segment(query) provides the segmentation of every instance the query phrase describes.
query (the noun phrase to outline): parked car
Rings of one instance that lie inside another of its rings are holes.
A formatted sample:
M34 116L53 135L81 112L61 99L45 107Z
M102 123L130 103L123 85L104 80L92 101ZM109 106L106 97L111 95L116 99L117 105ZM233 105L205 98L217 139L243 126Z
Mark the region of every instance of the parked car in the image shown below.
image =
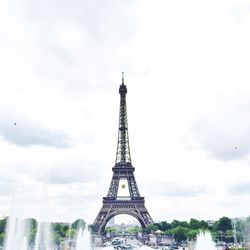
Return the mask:
M175 249L179 249L178 245L177 245L173 244L175 245L171 245L170 249L173 250Z
M125 250L130 250L134 248L132 246L128 244L129 245L124 245L123 248Z

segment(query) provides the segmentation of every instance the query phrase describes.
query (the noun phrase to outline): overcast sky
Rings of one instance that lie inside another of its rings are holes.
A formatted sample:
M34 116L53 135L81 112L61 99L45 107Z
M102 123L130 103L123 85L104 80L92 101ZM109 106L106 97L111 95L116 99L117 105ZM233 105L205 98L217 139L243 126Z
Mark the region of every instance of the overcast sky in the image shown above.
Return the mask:
M71 0L42 0L1 0L0 6L0 215L10 214L14 207L18 207L20 215L55 221L72 221L77 218L83 218L92 224L102 204L102 197L106 195L111 180L116 150L119 108L119 86L121 82L121 72L125 71L125 82L128 88L127 100L131 156L137 182L141 195L145 196L146 206L154 220L187 220L192 217L200 219L216 219L222 216L238 217L250 215L250 50L250 0L212 0L208 1L194 0L125 0Z

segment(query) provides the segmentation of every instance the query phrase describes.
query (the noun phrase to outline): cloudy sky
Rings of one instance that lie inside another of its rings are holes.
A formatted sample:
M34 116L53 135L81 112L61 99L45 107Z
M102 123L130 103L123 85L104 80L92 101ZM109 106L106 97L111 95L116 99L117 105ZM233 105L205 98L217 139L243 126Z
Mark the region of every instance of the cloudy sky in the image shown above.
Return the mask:
M0 216L10 214L17 206L19 215L57 221L72 221L77 218L82 218L92 223L102 204L102 197L106 195L111 180L116 150L119 107L118 89L121 82L121 72L125 71L125 82L128 88L128 115L132 162L136 169L135 176L141 193L146 199L146 205L154 220L188 219L192 217L200 219L216 219L222 216L238 217L250 215L250 64L250 0L212 0L208 1L192 0L125 0L71 0L40 0L1 0L0 5Z

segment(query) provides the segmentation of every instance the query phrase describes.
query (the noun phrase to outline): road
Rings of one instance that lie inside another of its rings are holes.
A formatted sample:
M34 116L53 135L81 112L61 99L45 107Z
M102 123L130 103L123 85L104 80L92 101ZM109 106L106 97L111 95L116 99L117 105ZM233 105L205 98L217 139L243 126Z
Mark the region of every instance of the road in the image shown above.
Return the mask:
M154 249L148 246L142 245L141 241L140 243L136 238L123 238L125 244L127 244L131 245L134 249L147 250L151 250ZM105 247L102 249L109 250L114 250L113 246L107 246L109 247ZM159 247L158 249L160 250L164 248L165 247ZM181 248L180 246L179 250L183 250L182 246ZM204 250L206 249L201 249Z

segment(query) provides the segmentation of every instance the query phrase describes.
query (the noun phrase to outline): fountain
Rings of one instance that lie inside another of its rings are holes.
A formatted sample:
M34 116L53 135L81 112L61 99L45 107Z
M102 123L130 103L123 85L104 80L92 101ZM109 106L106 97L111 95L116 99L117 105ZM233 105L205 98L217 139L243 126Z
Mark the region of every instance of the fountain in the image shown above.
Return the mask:
M28 238L26 234L23 238L23 240L21 246L21 250L27 250L28 248L29 243L28 242Z
M200 232L200 233L197 238L197 240L195 246L195 250L216 250L216 248L211 236L212 235L208 232Z
M31 231L31 221L28 219L22 219L13 217L9 217L7 225L6 236L4 244L4 250L26 250L30 249L29 235ZM50 249L51 243L50 223L38 223L36 236L35 239L35 245L34 249L37 250L41 249L41 247L45 250Z
M21 219L13 217L9 217L8 219L7 228L7 236L4 243L4 250L27 250L28 242L28 237L27 237L30 226L30 224L28 220L26 219Z
M238 244L237 237L236 222L236 219L234 218L235 219L231 219L232 223L233 233L234 241L234 245L237 247Z
M77 234L76 241L76 250L90 250L91 248L91 237L89 229L88 231L88 227L86 224L84 231L82 227L79 227Z
M30 231L31 226L30 225L30 220L26 219L21 219L10 217L8 221L8 226L7 235L4 246L4 250L29 250L31 246L30 245L28 238ZM35 246L31 249L38 250L42 249L44 250L48 250L52 249L53 243L51 237L51 223L46 222L38 222L37 226L37 230L35 240ZM80 226L77 232L77 235L75 239L75 246L74 250L91 250L91 235L87 225L86 225L84 230L82 226ZM67 241L70 242L70 240Z
M4 250L27 250L27 247L29 243L28 240L28 234L30 230L31 224L30 220L28 219L24 219L25 215L25 201L23 191L22 193L22 189L17 195L13 196L11 210L10 217L8 217L7 222L6 232L6 236L4 240Z
M27 217L26 200L25 191L23 186L22 188L13 198L11 209L11 214L7 221L6 236L4 240L4 250L29 250L32 244L30 239L32 224L31 219L22 219ZM37 225L35 240L34 250L41 250L39 249L47 250L51 249L52 242L51 239L51 232L50 227L51 223L38 222ZM47 179L42 184L42 192L40 212L40 221L43 221L47 219L47 212L45 218L45 211L49 211L48 210L48 200Z
M52 244L51 233L51 224L47 222L45 223L39 222L37 226L37 231L35 241L35 250L39 250L41 248L46 250L49 249Z

